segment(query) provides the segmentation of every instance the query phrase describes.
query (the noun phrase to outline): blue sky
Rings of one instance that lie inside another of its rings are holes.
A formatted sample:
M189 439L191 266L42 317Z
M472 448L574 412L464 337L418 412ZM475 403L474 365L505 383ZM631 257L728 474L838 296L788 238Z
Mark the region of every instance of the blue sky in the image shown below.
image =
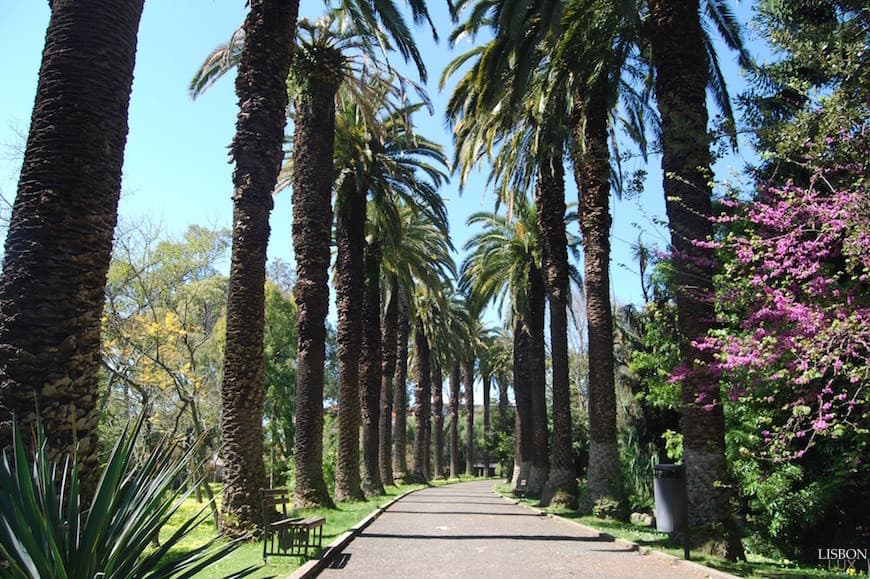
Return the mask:
M243 0L147 0L140 29L135 76L129 116L130 131L125 156L121 217L130 220L149 218L173 236L182 233L189 224L226 227L231 225L232 166L228 164L227 149L233 135L237 109L231 76L227 76L194 103L186 93L192 75L212 48L225 41L243 20L245 12ZM11 203L15 192L18 160L15 150L23 145L19 134L26 134L34 98L45 30L49 19L48 3L43 0L4 0L0 6L0 65L5 87L0 93L0 193ZM614 217L612 270L613 292L619 302L640 302L640 287L629 249L642 232L647 240L663 246L665 237L654 223L664 217L659 158L651 155L645 194L638 199L612 202ZM444 41L450 31L445 2L430 1L442 43L435 45L427 28L416 28L417 38L429 70L429 85L436 112L434 117L418 117L419 132L450 147L450 138L442 112L449 92L439 93L436 86L442 70L453 54ZM492 208L491 198L483 189L483 177L474 175L460 197L457 184L448 185L441 191L448 205L454 244L460 249L471 233L464 221L471 213ZM286 191L276 198L269 252L270 256L292 261L290 194ZM727 177L728 170L739 170L745 160L738 155L717 165L717 178ZM302 14L316 16L322 9L322 2L303 1ZM738 83L734 56L724 55L721 62ZM737 5L738 14L745 19L749 10L748 1ZM577 199L572 187L569 202Z

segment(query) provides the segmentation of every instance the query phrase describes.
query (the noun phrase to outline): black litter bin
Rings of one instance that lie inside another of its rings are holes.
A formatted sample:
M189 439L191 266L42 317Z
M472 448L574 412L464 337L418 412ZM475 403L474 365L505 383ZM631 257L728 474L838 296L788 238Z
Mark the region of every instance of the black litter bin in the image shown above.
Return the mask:
M653 466L654 476L654 490L656 525L658 531L669 533L681 530L684 523L686 509L685 496L685 479L683 466L675 464L658 464Z

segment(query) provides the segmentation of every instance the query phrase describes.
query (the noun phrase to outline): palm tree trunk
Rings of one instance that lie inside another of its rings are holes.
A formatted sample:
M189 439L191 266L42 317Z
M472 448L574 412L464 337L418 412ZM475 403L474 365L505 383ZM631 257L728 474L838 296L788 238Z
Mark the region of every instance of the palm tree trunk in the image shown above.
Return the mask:
M338 369L339 377L338 439L335 478L335 498L339 501L363 500L364 496L361 486L360 469L360 373L359 369L362 337L362 319L359 314L363 301L366 204L365 192L358 187L352 175L347 175L343 181L337 198L336 227L337 248L335 271L335 286L338 323L337 328Z
M380 437L379 452L379 459L382 482L386 484L394 484L392 448L391 439L394 398L394 383L396 364L396 350L398 315L398 285L395 276L389 276L389 291L386 295L388 299L384 319L382 341L382 379L380 397L381 408L379 433Z
M30 129L6 241L3 273L0 279L0 448L9 449L13 413L24 431L36 423L37 411L43 423L52 460L72 451L76 444L83 493L87 497L94 491L99 475L97 435L101 321L121 184L121 170L128 129L127 119L139 23L144 0L95 0L88 2L53 0Z
M711 352L694 349L691 343L705 336L715 321L712 293L713 256L711 251L694 243L712 238L711 176L711 159L707 129L706 90L709 65L700 21L698 0L650 0L651 47L656 69L656 94L662 125L664 192L670 227L675 272L678 327L682 337L681 350L686 376L681 384L683 409L682 426L690 527L696 530L706 526L714 537L728 536L725 555L732 559L744 556L738 530L731 522L730 509L731 488L725 454L723 409L718 381L710 372ZM692 531L693 538L705 534Z
M588 95L578 95L575 99L575 140L585 143L585 152L575 154L575 177L580 193L580 225L583 238L588 342L588 405L590 436L589 461L587 473L587 494L584 498L583 510L590 510L599 499L606 497L621 500L621 476L618 458L614 371L613 326L609 280L610 241L609 182L610 169L607 126L609 106L607 74L600 74Z
M466 360L463 365L463 376L466 406L466 457L465 474L472 477L474 473L474 397L473 389L474 375L474 358L470 360Z
M529 273L529 284L527 290L529 313L529 327L531 339L531 373L530 391L532 430L532 465L526 489L526 495L534 497L540 497L548 477L548 443L546 393L546 367L544 327L546 300L546 292L540 270L533 266Z
M489 470L490 456L489 451L490 429L490 407L491 385L492 376L488 374L482 377L483 387L483 426L484 454L483 458L484 466L484 477L489 479Z
M380 313L380 278L381 248L377 240L365 244L365 284L362 315L363 321L363 334L360 373L363 380L360 395L363 432L363 467L362 478L363 492L367 497L383 495L385 491L381 479L378 459L379 448L380 405L382 357Z
M297 306L297 332L298 340L295 432L294 451L295 475L294 504L299 507L332 505L323 476L322 450L323 446L323 395L326 329L325 324L329 299L328 279L332 217L331 194L332 189L335 110L334 99L339 82L337 69L324 74L313 71L307 59L296 59L295 72L302 80L295 105L294 164L292 183L293 222L292 227L293 244L297 262L297 282L294 288L294 295Z
M396 417L393 433L393 467L394 475L403 478L408 475L406 441L408 401L407 400L407 371L408 347L410 328L409 308L406 295L400 289L398 299L399 315L397 327L396 356L396 368L394 384L394 409Z
M460 366L458 362L454 362L452 366L449 378L449 404L450 408L449 431L450 473L450 478L455 479L459 477L459 441L458 430L459 408L460 382Z
M428 453L428 432L430 428L430 417L431 413L430 404L431 391L430 376L430 350L428 340L424 330L422 321L418 319L415 324L415 399L416 407L415 411L414 466L412 474L412 481L423 483L428 482L428 474L426 467Z
M444 478L443 449L443 435L444 425L443 402L443 374L436 355L432 361L432 381L433 403L433 426L434 430L433 443L434 450L433 455L434 459L433 478L439 479Z
M264 332L266 251L270 231L269 214L273 206L272 195L283 158L284 131L288 99L286 81L292 57L298 2L283 0L264 0L252 3L244 25L246 40L238 68L236 87L240 108L231 151L237 166L233 174L234 186L233 236L226 323L226 342L222 386L222 453L225 465L222 509L224 522L242 529L256 528L262 519L259 489L267 486L262 449L263 439L262 425L265 394Z
M515 404L515 445L514 468L511 484L512 490L520 490L521 482L525 481L527 486L532 467L533 451L532 413L531 394L533 377L532 346L533 341L528 326L523 319L516 320L513 336L513 377Z
M564 171L561 156L543 160L539 169L535 200L538 209L537 218L543 247L544 279L550 306L550 332L553 381L552 387L553 431L551 466L550 474L542 495L541 504L545 506L550 504L554 495L558 492L560 500L574 506L576 494L576 474L573 467L568 354L568 324L567 311L569 299L569 279L565 214Z

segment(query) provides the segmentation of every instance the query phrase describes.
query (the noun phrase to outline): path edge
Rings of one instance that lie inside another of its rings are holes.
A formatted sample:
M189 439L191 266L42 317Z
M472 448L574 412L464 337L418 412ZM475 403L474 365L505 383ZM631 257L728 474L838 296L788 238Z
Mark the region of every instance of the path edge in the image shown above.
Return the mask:
M305 579L316 577L322 569L336 557L351 541L395 503L411 494L431 487L422 487L404 492L371 512L347 531L337 537L314 559L309 560L285 579Z
M590 532L595 533L601 538L612 541L644 556L653 556L670 561L676 565L687 567L705 573L710 579L744 579L738 576L712 568L697 562L686 560L663 551L643 546L628 540L620 538L593 528L579 522L546 512L520 501L516 500L496 492L493 487L492 492L507 502L521 506L536 513L540 516L556 519L578 526Z

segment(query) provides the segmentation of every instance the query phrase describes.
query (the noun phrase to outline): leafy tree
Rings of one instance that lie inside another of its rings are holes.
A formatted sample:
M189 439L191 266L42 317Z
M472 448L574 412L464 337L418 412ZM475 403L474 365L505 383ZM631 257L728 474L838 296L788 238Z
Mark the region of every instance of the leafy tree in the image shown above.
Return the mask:
M227 280L217 269L225 258L230 241L230 232L191 226L180 241L166 239L145 223L134 227L124 227L118 239L108 277L102 336L102 363L106 373L106 389L101 400L102 429L112 441L136 413L147 417L145 442L152 446L165 436L191 446L200 437L205 441L198 448L197 464L206 464L206 457L217 450L220 387ZM211 489L203 483L200 488L211 499Z
M121 175L138 28L144 0L78 2L57 0L50 3L51 11L26 149L8 230L0 288L0 447L9 448L12 441L12 414L24 425L35 424L37 408L46 429L50 459L56 459L77 447L84 496L88 496L98 483L97 396L99 368L100 327L121 183Z
M270 454L271 480L270 487L275 487L274 474L277 469L285 470L292 454L294 437L295 367L298 346L295 332L296 324L296 306L292 299L292 294L271 281L267 281L265 297L265 329L264 342L266 394L264 410L268 435L266 442Z

